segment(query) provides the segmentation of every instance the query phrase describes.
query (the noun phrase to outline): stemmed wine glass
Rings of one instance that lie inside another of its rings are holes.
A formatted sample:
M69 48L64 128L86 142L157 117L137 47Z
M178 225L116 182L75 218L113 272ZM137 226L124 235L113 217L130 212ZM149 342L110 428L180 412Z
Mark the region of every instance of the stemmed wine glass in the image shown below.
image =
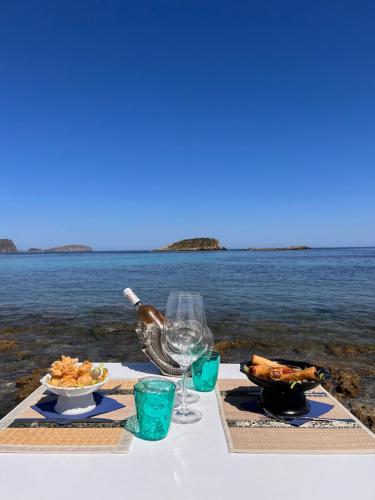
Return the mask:
M173 422L187 424L197 422L202 418L202 414L199 410L189 408L186 399L186 385L187 373L192 362L202 356L207 349L208 339L207 327L202 298L200 294L195 292L173 292L169 295L167 303L164 326L162 334L162 344L166 353L179 364L182 370L182 400L181 405L174 409Z
M194 391L187 389L186 394L186 398L185 400L188 405L198 403L200 400L200 396ZM214 346L214 337L212 332L207 326L207 333L206 331L207 339L207 350L205 355L213 350ZM179 406L181 403L182 383L182 379L179 379L176 384L175 406ZM192 378L188 377L187 380L187 387L189 387L189 380L192 384Z

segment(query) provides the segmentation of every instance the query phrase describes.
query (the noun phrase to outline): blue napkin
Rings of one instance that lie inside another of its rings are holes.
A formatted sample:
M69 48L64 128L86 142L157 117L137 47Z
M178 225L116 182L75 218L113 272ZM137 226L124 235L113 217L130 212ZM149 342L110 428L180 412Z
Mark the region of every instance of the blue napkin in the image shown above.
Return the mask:
M306 418L299 418L297 417L286 422L294 426L300 426L307 422L308 422L307 418L318 418L324 415L332 409L333 405L313 400L308 400L310 408L309 412L302 416Z
M308 400L310 408L309 412L302 416L306 418L299 418L289 419L284 421L289 424L297 427L302 425L307 422L308 422L307 418L318 418L324 415L332 409L333 405L313 400ZM241 407L248 411L251 411L263 415L267 417L272 418L264 412L262 408L257 401L248 401L241 404Z
M33 409L48 419L59 420L75 420L83 418L87 418L103 414L122 408L125 406L114 399L103 396L95 392L93 395L96 405L94 409L85 413L77 415L63 415L55 411L55 406L58 398L50 399L46 401L41 401L31 407Z

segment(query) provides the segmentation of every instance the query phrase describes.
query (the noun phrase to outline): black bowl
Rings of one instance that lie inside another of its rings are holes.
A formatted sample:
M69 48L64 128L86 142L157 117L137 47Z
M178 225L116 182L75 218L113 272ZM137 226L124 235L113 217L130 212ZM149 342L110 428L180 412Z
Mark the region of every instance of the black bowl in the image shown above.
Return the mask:
M260 403L266 411L279 416L300 416L309 412L309 405L304 393L318 386L322 382L330 377L330 373L325 368L302 361L289 360L278 358L272 358L271 360L281 364L302 369L315 366L319 374L323 374L321 380L317 381L306 381L299 383L293 384L270 379L265 379L251 375L245 371L245 367L251 366L249 362L244 362L240 364L240 370L245 373L249 380L261 388L260 399Z

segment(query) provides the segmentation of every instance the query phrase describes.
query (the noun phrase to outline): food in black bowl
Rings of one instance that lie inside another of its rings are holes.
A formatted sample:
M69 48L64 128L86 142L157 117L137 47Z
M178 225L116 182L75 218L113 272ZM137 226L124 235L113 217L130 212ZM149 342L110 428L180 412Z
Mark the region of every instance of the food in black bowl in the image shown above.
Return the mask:
M311 390L330 377L330 373L326 369L307 362L275 358L271 360L256 355L252 355L249 362L244 362L240 364L241 371L247 375L248 379L261 388L260 403L264 409L274 415L285 417L294 417L305 415L309 410L309 405L305 395L305 391Z

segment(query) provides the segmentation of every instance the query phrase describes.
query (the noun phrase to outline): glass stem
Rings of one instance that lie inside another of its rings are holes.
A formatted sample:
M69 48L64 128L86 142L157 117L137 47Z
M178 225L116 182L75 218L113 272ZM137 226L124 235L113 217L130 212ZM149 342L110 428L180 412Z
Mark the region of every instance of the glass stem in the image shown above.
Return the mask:
M182 402L180 407L179 408L179 413L183 414L187 414L189 411L189 409L186 402L187 388L187 375L188 369L184 367L182 369Z

